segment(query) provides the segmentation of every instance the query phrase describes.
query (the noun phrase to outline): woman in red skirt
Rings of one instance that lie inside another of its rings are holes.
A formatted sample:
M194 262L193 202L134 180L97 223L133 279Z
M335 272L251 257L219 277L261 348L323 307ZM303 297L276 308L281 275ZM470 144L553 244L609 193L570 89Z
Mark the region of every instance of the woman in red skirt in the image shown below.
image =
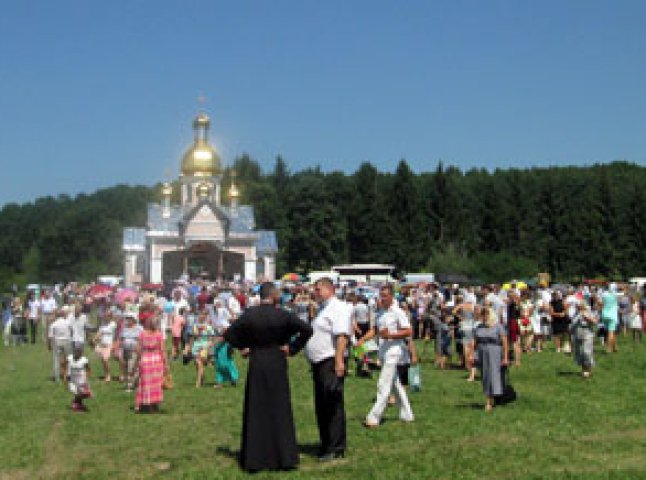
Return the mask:
M135 411L139 412L143 410L158 411L159 404L163 401L163 384L164 374L167 368L167 364L162 333L157 329L158 321L157 317L147 319L149 320L144 323L144 330L140 335L138 349L138 363L139 379L135 401Z

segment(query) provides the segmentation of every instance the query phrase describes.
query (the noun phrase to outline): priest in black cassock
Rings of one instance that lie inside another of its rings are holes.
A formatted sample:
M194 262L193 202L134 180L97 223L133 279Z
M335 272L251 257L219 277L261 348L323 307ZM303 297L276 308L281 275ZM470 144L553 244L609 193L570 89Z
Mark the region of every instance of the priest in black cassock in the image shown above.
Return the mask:
M224 337L229 344L240 349L249 349L249 365L246 384L240 464L243 469L249 471L294 469L299 461L299 457L292 412L288 371L287 356L298 353L312 335L312 328L293 314L276 307L280 293L273 283L263 283L260 289L261 305L247 309L227 330Z

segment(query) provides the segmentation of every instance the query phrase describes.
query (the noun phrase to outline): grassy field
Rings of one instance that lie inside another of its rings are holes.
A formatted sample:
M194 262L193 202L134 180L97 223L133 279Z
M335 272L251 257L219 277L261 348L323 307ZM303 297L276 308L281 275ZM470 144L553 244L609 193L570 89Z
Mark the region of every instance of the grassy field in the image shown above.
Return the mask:
M512 369L512 381L519 395L517 402L487 414L482 410L481 384L467 384L464 372L434 370L427 354L423 364L423 392L410 394L417 421L409 425L398 422L396 411L390 410L381 429L366 430L360 425L375 396L376 380L350 378L346 384L349 456L334 464L318 464L315 455L318 437L314 417L311 381L306 361L300 356L290 361L293 406L302 456L298 472L258 474L253 478L427 479L559 479L646 478L646 378L646 347L622 340L619 355L606 355L597 350L597 366L593 380L583 381L570 357L550 351L525 357L521 369ZM99 364L92 354L94 399L88 401L90 414L72 414L68 408L70 397L64 388L49 381L50 357L42 345L18 348L0 347L0 479L133 479L156 478L183 479L244 478L235 461L240 438L243 386L218 390L211 389L213 370L209 369L209 385L199 390L194 387L194 367L173 363L176 388L168 393L160 415L136 415L131 412L132 397L116 383L106 384L98 380ZM244 377L246 362L237 358Z

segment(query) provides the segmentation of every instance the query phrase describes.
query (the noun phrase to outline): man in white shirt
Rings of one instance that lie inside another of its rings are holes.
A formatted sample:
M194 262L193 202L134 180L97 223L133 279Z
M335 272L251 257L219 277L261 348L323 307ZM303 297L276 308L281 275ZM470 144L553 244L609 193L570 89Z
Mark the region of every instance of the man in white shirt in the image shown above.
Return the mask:
M352 300L352 319L354 331L358 337L366 334L370 327L370 314L368 305L364 297L358 297L355 295Z
M48 289L43 292L43 296L40 301L40 306L42 314L43 322L43 331L45 337L49 331L49 327L54 320L57 306L56 300Z
M231 325L232 315L230 309L223 305L223 299L217 298L214 303L211 321L214 329L218 335L222 335L227 328Z
M65 306L60 310L53 323L49 326L48 335L48 347L53 355L53 380L57 382L62 379L67 371L67 357L71 354L72 328L68 317L69 307Z
M83 351L86 339L86 331L88 320L87 315L82 312L82 304L78 301L70 311L69 320L72 330L72 341L74 350L79 349Z
M317 301L321 303L321 309L312 323L313 333L305 348L306 356L312 364L315 404L315 409L321 444L318 459L323 462L331 461L344 456L346 447L346 423L344 405L345 352L351 333L351 309L335 296L335 288L331 279L323 278L316 281L314 290Z
M473 287L468 287L466 293L465 291L464 299L464 303L473 304L474 306L477 302L477 298Z
M238 318L242 312L240 303L235 295L239 294L239 290L234 290L232 295L228 298L227 302L227 306L229 311L231 315L234 320Z
M179 289L175 289L173 292L173 297L172 301L173 307L173 311L174 315L178 315L180 310L183 309L186 311L188 310L189 304L186 298L182 295L182 291Z
M31 343L35 345L35 341L38 324L39 324L42 310L41 309L41 302L34 291L30 291L28 294L27 303L27 310L26 314L29 321ZM44 339L46 339L47 331L45 330L43 334ZM25 342L26 344L26 337Z
M488 287L489 293L486 294L485 299L485 305L489 305L495 313L499 321L506 325L507 308L506 307L506 295L503 290L500 290L498 285L495 285Z
M401 420L405 422L413 422L414 416L406 392L399 379L397 371L397 365L404 354L405 340L412 336L412 329L408 317L398 305L394 298L394 290L392 285L383 285L380 290L380 301L382 309L377 318L375 327L359 341L359 345L379 333L379 355L382 365L377 388L377 398L371 410L364 421L364 426L371 428L378 427L393 387L400 410L399 415Z

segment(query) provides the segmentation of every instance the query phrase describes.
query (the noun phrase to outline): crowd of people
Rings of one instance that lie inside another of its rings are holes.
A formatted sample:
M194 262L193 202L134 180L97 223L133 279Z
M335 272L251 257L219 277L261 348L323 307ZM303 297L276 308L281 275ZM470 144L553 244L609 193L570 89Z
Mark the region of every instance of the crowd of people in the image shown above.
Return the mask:
M552 286L501 285L469 286L428 284L393 286L336 285L326 277L313 284L218 284L200 280L152 290L75 285L56 286L41 293L30 290L24 297L16 295L3 303L4 345L16 347L39 343L38 329L52 356L52 381L63 382L72 394L71 410L86 413L85 399L92 397L89 354L98 356L102 370L101 381L113 383L115 370L124 389L132 393L135 412L158 412L166 389L173 388L170 361L195 366L195 388L202 388L210 374L215 388L237 384L240 378L235 351L249 360L240 464L247 470L294 468L298 462L285 358L303 350L312 367L315 408L321 442L320 461L331 461L344 456L346 448L344 381L348 375L370 377L378 371L376 400L363 421L365 428L378 428L388 405L397 405L401 422L415 421L407 389L421 389L418 365L427 356L437 369L464 368L466 382L481 381L486 411L491 411L506 389L506 369L521 367L523 356L538 354L553 344L556 353L571 354L585 380L591 376L595 364L594 343L598 340L609 354L617 351L617 334L621 332L640 343L646 324L646 295L631 286ZM267 408L276 414L267 416Z

